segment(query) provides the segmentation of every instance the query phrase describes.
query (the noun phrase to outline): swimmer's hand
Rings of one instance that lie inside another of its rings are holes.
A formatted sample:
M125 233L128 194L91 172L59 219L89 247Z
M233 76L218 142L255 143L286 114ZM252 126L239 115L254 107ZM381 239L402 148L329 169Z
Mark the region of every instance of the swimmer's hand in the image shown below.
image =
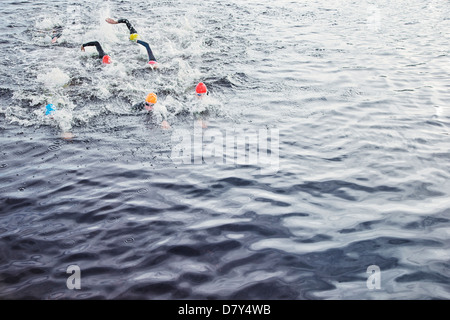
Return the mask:
M57 43L56 42L58 38L59 37L56 37L52 38L51 42L53 43Z
M200 124L203 129L207 129L208 128L208 124L205 120L199 119L198 122L199 126Z
M81 51L85 52L85 49L83 45L81 47Z
M171 128L169 124L165 119L164 121L162 121L161 125L162 129L166 130Z
M62 132L61 134L61 138L65 140L70 140L74 138L74 137L73 133L67 132Z
M111 18L107 18L104 20L108 23L113 24L117 24L119 23L115 20Z

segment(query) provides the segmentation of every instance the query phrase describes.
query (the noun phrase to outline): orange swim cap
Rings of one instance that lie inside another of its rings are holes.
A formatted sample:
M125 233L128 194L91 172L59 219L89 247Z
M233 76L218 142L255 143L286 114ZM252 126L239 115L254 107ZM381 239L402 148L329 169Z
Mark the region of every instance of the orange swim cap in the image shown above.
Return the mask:
M146 98L146 102L149 103L155 104L157 101L157 97L155 93L149 93Z

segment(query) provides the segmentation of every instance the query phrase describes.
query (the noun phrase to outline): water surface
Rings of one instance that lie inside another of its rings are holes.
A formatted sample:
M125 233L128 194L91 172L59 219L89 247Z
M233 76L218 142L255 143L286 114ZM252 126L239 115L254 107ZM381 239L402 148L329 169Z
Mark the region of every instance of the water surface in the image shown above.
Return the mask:
M1 67L0 72L0 298L10 299L450 299L449 144L450 111L448 38L450 4L445 1L361 1L275 1L155 1L150 7L147 1L60 1L19 2L3 1L0 26ZM261 161L217 163L177 163L172 150L178 145L173 135L183 133L193 139L198 129L194 111L208 112L208 133L231 134L240 144L249 132L279 133L271 153L277 155L276 171L266 172L267 164ZM129 41L126 26L105 24L105 17L127 18L149 44L162 67L157 72L147 69L145 49ZM153 115L129 111L131 106L142 101L152 91L157 93L160 110ZM110 66L101 66L94 50L80 51L81 43L98 40L114 61ZM74 264L81 268L81 290L67 289L67 267ZM367 267L374 265L381 269L381 289L369 290ZM196 83L206 82L210 96L200 102L192 96ZM54 103L60 112L54 122L43 115L47 103ZM55 45L48 36L55 25L64 25L63 35ZM166 117L172 130L162 130L158 123ZM61 131L73 133L73 139L61 139Z

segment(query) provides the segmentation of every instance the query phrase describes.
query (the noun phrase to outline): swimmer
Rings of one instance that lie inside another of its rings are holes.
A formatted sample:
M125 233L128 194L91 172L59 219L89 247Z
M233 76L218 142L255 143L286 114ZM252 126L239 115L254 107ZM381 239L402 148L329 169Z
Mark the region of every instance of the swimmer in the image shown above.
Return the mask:
M114 24L125 23L130 33L130 40L139 44L140 44L146 48L149 62L148 63L153 69L158 67L158 65L155 56L154 56L149 44L147 42L140 40L140 36L138 34L136 30L127 19L121 19L117 20L117 21L111 18L108 18L104 20L110 24Z
M36 32L41 34L45 34L46 38L50 38L51 42L52 43L56 43L58 39L62 36L63 27L58 25L52 27L52 30L46 29L36 30Z
M207 95L208 90L207 89L206 85L202 82L201 82L197 84L196 89L196 95L198 98L202 98L203 96Z
M54 120L58 122L60 128L62 129L61 136L62 139L69 140L73 138L74 136L72 133L67 131L68 128L70 128L70 125L67 125L63 119L59 116L56 114L57 110L57 108L52 104L50 103L46 105L45 110L45 116L47 116L52 120Z
M54 105L53 104L49 104L44 108L46 108L45 113L45 115L51 117L49 118L53 119L53 115L56 111L56 109Z
M109 64L111 63L111 59L103 50L101 46L98 41L93 41L83 44L81 47L81 51L85 52L85 47L90 46L95 46L98 52L100 60L101 59L102 59L102 63L105 64Z
M60 38L62 34L63 28L62 26L55 26L52 32L51 39L51 41L52 43L56 43L58 39L59 38Z
M140 111L145 109L146 111L151 112L155 110L155 106L157 102L157 95L154 93L149 93L146 98L145 101L132 106L132 110L135 111ZM162 129L170 129L170 126L168 122L164 119L161 124ZM165 117L165 115L162 116Z
M201 83L198 83L195 90L195 94L198 99L202 99L203 97L207 95L208 91L206 86L203 82L199 82ZM204 111L200 112L193 112L194 116L205 130L208 126L207 122L204 120L204 116L207 115L207 111Z

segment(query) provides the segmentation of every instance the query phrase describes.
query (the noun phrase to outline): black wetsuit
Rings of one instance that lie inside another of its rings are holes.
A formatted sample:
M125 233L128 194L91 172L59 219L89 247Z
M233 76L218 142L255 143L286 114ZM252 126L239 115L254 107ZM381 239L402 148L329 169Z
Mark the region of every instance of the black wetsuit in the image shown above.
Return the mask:
M149 60L150 61L156 61L156 59L153 54L151 49L148 43L144 41L138 40L137 39L137 43L140 44L146 48L148 54Z
M103 51L103 50L99 42L97 41L94 41L90 42L83 44L83 47L91 46L95 46L98 52L100 60L101 59L107 54Z
M131 107L131 110L137 112L135 111L140 111L144 110L146 104L145 102L141 102L136 104Z
M156 61L156 58L155 58L149 45L147 42L141 40L137 40L137 44L138 43L145 47L147 51L149 59L149 61ZM137 32L136 30L127 19L120 19L116 21L119 23L125 23L130 32L130 34L137 34Z
M137 32L131 24L127 19L120 19L116 22L121 23L125 23L128 28L130 32L130 34L137 34Z
M52 37L52 39L61 37L63 31L63 27L61 26L55 26L52 31L51 39Z
M148 105L147 102L139 102L135 104L136 105L131 106L131 110L137 112L135 111L140 111L144 110L147 105ZM153 107L149 110L147 111L153 111Z

